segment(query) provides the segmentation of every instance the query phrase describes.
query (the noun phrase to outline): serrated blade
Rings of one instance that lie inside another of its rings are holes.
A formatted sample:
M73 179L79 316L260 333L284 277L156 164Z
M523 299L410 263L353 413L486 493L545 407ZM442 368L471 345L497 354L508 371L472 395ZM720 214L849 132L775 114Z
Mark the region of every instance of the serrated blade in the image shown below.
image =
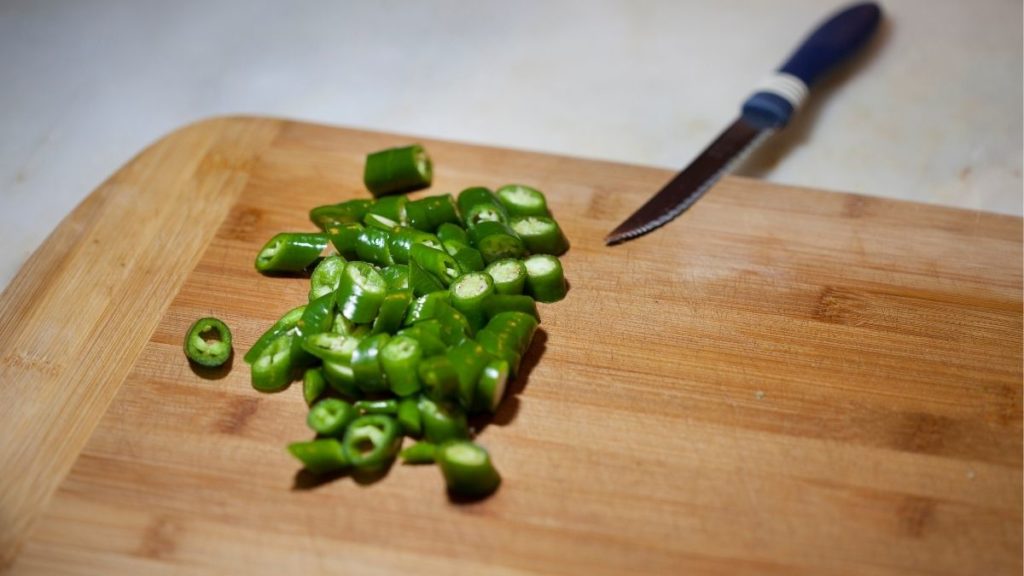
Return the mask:
M695 159L663 188L605 238L607 245L617 244L645 234L667 223L688 209L723 175L728 172L764 140L773 133L773 129L756 127L741 116L723 132Z

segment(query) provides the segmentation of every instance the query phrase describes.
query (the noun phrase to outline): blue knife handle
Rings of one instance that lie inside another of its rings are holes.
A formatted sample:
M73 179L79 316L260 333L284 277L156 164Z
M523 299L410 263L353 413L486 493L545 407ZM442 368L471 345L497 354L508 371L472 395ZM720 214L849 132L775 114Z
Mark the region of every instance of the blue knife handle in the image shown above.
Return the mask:
M823 75L850 57L864 46L877 29L881 18L881 11L878 5L872 2L853 5L841 10L819 26L797 49L788 60L743 103L743 117L761 128L780 128L786 125L807 94L809 88Z

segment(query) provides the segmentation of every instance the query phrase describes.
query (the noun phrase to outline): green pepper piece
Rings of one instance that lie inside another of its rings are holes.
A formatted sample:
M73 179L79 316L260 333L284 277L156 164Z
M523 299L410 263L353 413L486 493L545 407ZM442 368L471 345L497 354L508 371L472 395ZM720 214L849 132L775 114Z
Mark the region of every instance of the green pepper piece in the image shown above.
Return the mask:
M308 406L312 406L323 394L326 389L327 384L321 367L307 369L304 373L303 380L303 397Z
M550 216L545 196L542 192L534 188L519 184L508 184L498 189L495 193L498 200L506 209L510 216Z
M444 291L437 291L417 297L411 304L406 314L404 325L412 325L423 320L434 318L441 306L448 305L450 301L450 293L446 290Z
M383 150L367 155L364 171L364 184L373 196L377 197L416 190L430 186L432 178L432 163L424 148L418 144L408 146Z
M368 323L374 320L384 299L386 292L386 284L379 272L366 262L349 262L343 272L337 294L338 306L344 317L356 323Z
M410 261L409 265L410 273L410 286L413 290L414 296L418 297L445 290L445 286L432 274L428 272L421 267L414 261Z
M460 221L457 212L455 202L450 193L441 195L425 197L419 200L409 202L406 206L406 213L408 221L408 225L418 229L430 232L435 230L440 226L446 223L456 223Z
M309 214L310 219L316 226L325 231L330 227L344 224L360 222L374 201L366 199L356 199L336 204L319 206L312 209Z
M397 419L403 434L407 436L418 437L422 434L422 420L419 407L419 402L417 397L407 397L398 402Z
M441 243L444 249L458 264L461 269L465 272L476 272L484 270L485 264L483 257L479 250L459 241L452 240Z
M395 263L390 254L388 247L391 233L388 231L380 228L365 226L356 241L355 245L356 255L358 259L382 266L388 266Z
M365 228L373 228L389 232L399 226L399 222L378 214L369 213L364 216L363 221Z
M441 327L439 322L432 321L424 321L412 326L404 328L396 333L396 336L407 336L414 339L420 343L424 356L431 356L444 353L447 348L447 346L441 338Z
M424 442L418 442L404 449L398 454L405 464L429 464L435 462L436 444L423 441Z
M350 363L352 354L359 342L363 338L333 333L324 332L309 335L302 339L302 348L311 355L324 361L331 361L346 364Z
M404 225L407 221L406 212L406 208L408 201L408 197L403 195L397 195L379 198L369 208L368 213L380 216L393 222L397 225Z
M521 363L523 352L520 351L517 338L511 334L507 334L491 329L484 328L476 334L475 339L483 348L490 355L505 362L512 374L517 374Z
M453 223L444 223L437 228L436 235L441 242L457 242L468 245L469 243L469 237L467 231L460 225Z
M474 331L480 329L485 323L484 303L486 299L494 294L495 290L493 281L491 276L485 273L477 272L463 275L453 282L449 289L451 306L463 314L469 322Z
M318 259L328 243L328 236L318 233L279 233L269 240L260 251L255 260L255 269L262 273L288 273L303 272Z
M446 354L455 369L459 381L458 392L458 399L461 406L469 410L473 405L474 395L477 382L484 368L493 358L479 343L473 340L467 339L461 343L450 348Z
M514 230L505 223L496 221L484 221L469 230L471 244L480 251L484 259L488 263L507 258L518 258L525 255L525 246Z
M569 249L569 242L556 221L549 217L543 216L526 216L513 218L510 222L510 226L519 236L528 251L533 254L561 255Z
M491 318L485 329L497 332L514 344L521 353L525 353L531 342L539 323L535 317L527 313L516 311L506 311L497 314Z
M329 331L334 318L335 301L336 297L335 292L331 291L319 297L308 304L302 315L296 325L297 332L300 339L299 343L301 344L301 339L310 335Z
M565 297L568 289L560 261L554 256L543 254L528 257L524 262L527 272L527 291L539 302L549 303L559 301Z
M490 362L485 366L478 381L475 393L475 407L477 412L484 411L490 413L495 413L505 393L510 373L510 365L506 360L498 359Z
M496 294L509 295L517 295L522 294L526 283L526 269L524 264L519 260L511 258L498 260L489 264L485 270L492 278L494 282L495 290Z
M348 425L357 417L356 407L343 400L335 398L326 398L313 405L307 416L307 424L310 429L322 436L340 436Z
M502 481L500 475L494 467L487 451L479 445L469 441L454 441L445 443L437 448L435 457L443 475L449 492L458 496L477 498L486 496L496 491Z
M330 255L320 261L312 273L310 279L310 290L308 296L309 301L312 301L336 290L340 282L341 275L347 262L341 255Z
M441 241L433 234L412 228L406 227L398 227L392 233L389 242L389 251L393 260L397 263L404 264L409 263L411 247L415 244L423 244L436 249L442 249Z
M340 254L346 258L352 259L357 256L356 249L365 228L362 224L356 222L333 225L326 230L331 243Z
M380 352L380 363L391 391L402 398L420 391L421 385L418 374L418 366L423 356L423 350L418 341L408 336L395 336L389 340Z
M474 187L463 190L458 196L458 208L467 229L471 230L482 222L491 221L505 223L508 219L508 213L489 189L482 187Z
M419 405L422 420L425 439L430 442L439 443L451 440L468 438L470 433L465 413L457 404L446 402L436 402L425 396L420 396Z
M230 330L224 322L216 318L206 317L198 320L190 327L184 340L184 352L190 361L205 367L215 367L220 366L227 362L232 352L232 335Z
M253 388L262 392L274 392L287 387L290 382L293 358L293 348L294 336L290 334L283 334L275 339L266 347L262 351L251 366L251 381Z
M333 438L326 438L309 441L292 443L288 447L288 451L301 462L308 471L317 474L338 471L347 468L350 464L341 442Z
M380 272L386 283L388 290L410 289L409 266L405 264L395 264L384 268Z
M488 321L501 312L516 311L532 315L539 323L540 319L534 299L526 295L494 294L489 296L484 300L483 305L484 316Z
M243 358L247 364L252 364L259 356L274 340L295 328L300 319L305 311L306 305L302 305L288 311L269 329L263 334L260 337L246 353Z
M398 413L399 404L397 400L393 399L375 399L373 400L358 400L354 405L356 409L362 414L379 414L394 415Z
M459 383L458 374L450 359L444 354L428 357L421 361L418 371L424 390L425 395L435 401L445 401L452 400L457 398Z
M409 289L391 290L386 294L380 307L378 315L373 324L372 333L394 333L401 327L408 308L412 300L412 291Z
M422 244L413 244L410 248L410 258L412 262L433 275L446 287L462 273L458 263L448 254L442 250Z
M439 322L441 328L440 333L442 341L451 346L458 344L473 334L473 330L467 318L461 313L449 305L438 307L437 313L430 320Z
M380 362L380 352L390 339L390 335L383 333L367 337L361 341L354 351L351 364L356 383L360 390L367 393L377 393L387 391L388 389Z
M392 462L400 448L402 437L399 433L397 422L390 416L378 414L359 416L348 425L342 444L349 461L356 469L364 471L375 471L386 467Z
M322 367L325 379L332 389L345 396L351 398L356 398L360 397L362 393L356 384L355 376L351 365L348 363L325 360Z

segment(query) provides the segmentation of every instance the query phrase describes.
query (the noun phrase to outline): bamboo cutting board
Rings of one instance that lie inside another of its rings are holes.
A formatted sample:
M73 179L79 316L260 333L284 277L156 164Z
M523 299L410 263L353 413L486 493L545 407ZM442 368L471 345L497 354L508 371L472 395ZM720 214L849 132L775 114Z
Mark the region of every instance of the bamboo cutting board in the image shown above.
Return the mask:
M518 181L543 188L574 246L563 260L572 288L566 301L542 307L542 330L527 361L533 367L478 439L490 450L505 480L496 496L474 505L449 503L436 468L395 465L383 481L363 486L347 478L319 485L308 483L283 447L307 436L300 390L265 396L251 389L241 354L278 315L305 299L305 281L262 277L251 268L255 251L275 231L310 228L305 214L314 205L362 196L361 167L366 152L410 142L411 138L266 119L226 118L190 125L148 148L99 188L63 222L0 298L0 550L12 574L987 574L1020 574L1022 566L1021 219L727 178L695 208L659 232L616 248L604 248L600 238L670 176L661 170L425 140L437 168L433 193ZM184 332L194 319L208 314L222 318L235 330L235 365L209 379L193 373L180 350Z

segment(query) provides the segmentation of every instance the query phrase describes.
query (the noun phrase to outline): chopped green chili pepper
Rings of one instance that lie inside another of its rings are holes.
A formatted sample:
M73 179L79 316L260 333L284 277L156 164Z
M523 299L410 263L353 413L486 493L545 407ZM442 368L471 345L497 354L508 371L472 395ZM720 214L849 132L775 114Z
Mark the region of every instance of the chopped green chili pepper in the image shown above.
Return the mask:
M436 231L436 235L441 242L451 242L453 241L468 245L469 243L469 236L465 229L460 225L453 223L446 223L439 226Z
M380 362L380 352L390 339L390 335L382 333L367 337L360 342L353 353L351 364L356 383L360 390L367 393L385 392L388 388Z
M310 406L314 404L323 394L326 389L327 384L321 367L307 369L304 373L303 380L303 396L306 403Z
M534 299L528 295L497 294L493 294L483 301L483 309L485 317L488 321L496 315L502 312L511 311L517 311L529 314L540 321L540 317Z
M445 479L448 490L453 494L468 497L482 497L493 493L500 485L501 477L493 465L487 450L470 441L454 441L445 443L437 448L435 457Z
M340 283L341 274L347 264L346 259L339 255L330 255L320 261L312 273L310 279L310 289L308 297L310 302L324 295L335 291Z
M418 366L423 356L423 350L418 341L408 336L395 336L389 340L380 352L380 363L391 391L401 397L408 396L420 391L421 385L418 374Z
M325 332L309 335L303 338L301 345L304 350L315 357L325 361L339 362L345 364L350 363L352 354L362 337Z
M459 404L465 408L472 408L476 384L486 364L494 358L477 341L467 339L451 348L446 353L455 370L459 380L458 393Z
M477 272L483 270L485 266L482 254L475 248L459 241L451 240L442 243L444 249L457 263L462 271L467 272Z
M465 412L454 403L444 402L436 402L424 396L420 396L419 405L422 420L425 439L430 442L439 443L451 440L469 438L469 430Z
M273 392L285 388L290 383L293 355L293 343L295 337L290 334L285 334L278 337L263 349L251 366L251 381L253 388L262 392Z
M288 451L301 462L308 471L318 474L346 469L350 464L341 442L333 438L325 438L309 441L292 443L288 447Z
M279 337L294 329L305 311L306 305L302 305L288 311L269 329L260 337L246 353L243 358L246 363L252 364L269 345Z
M489 329L485 328L477 333L475 338L485 350L493 357L502 360L509 368L512 374L517 374L522 360L522 353L518 347L516 339L512 336L493 329Z
M334 318L334 311L336 296L334 291L330 291L309 303L296 325L299 337L303 338L310 335L329 331Z
M478 381L475 396L476 407L478 411L485 411L494 414L504 395L510 372L510 366L507 361L499 359L489 362L485 367Z
M448 254L441 249L433 248L423 244L413 244L410 248L410 258L412 262L439 279L444 286L448 285L459 276L462 272L457 262Z
M374 201L366 199L356 199L336 204L319 206L312 209L309 214L310 220L323 231L331 227L336 225L360 222Z
M506 311L497 314L490 320L485 328L477 333L476 339L486 351L496 357L507 361L513 375L517 374L522 357L527 351L534 335L538 324L536 318L527 313L512 311Z
M408 263L410 258L410 249L415 244L423 244L436 249L442 249L441 241L433 234L412 228L406 227L400 227L394 230L389 241L389 251L393 260L397 263L402 264Z
M417 321L417 326L427 321L438 323L439 329L439 334L442 340L449 345L456 345L472 334L472 328L469 322L463 314L453 308L447 302L439 301L430 311L424 308Z
M420 343L424 356L430 356L441 354L446 350L447 346L441 338L441 328L440 323L433 321L423 321L413 326L404 328L396 333L396 336L407 336L414 339Z
M489 189L482 187L473 187L463 190L458 196L458 207L467 228L471 230L481 223L489 221L508 222L508 213Z
M485 271L491 276L494 282L495 290L496 294L513 295L522 294L526 283L526 269L524 264L519 260L510 258L498 260L488 265Z
M549 303L558 301L564 298L567 292L567 287L561 263L555 256L539 254L527 258L524 262L527 272L527 290L537 301Z
M357 417L356 407L338 398L326 398L313 405L307 416L307 424L310 429L322 436L340 436L348 425Z
M356 469L368 471L378 470L387 466L395 457L401 445L402 437L399 433L397 422L388 415L373 414L361 416L350 423L345 433L342 444L346 455L349 461Z
M216 318L210 317L204 317L193 323L186 335L184 342L184 351L189 360L204 367L215 367L223 365L230 358L232 350L232 335L230 330L224 322Z
M509 184L498 189L495 194L498 200L506 209L511 216L550 216L544 194L535 188L518 184Z
M333 225L327 229L327 232L330 242L341 255L347 258L355 258L357 255L357 246L363 233L365 227L359 223L342 223L344 224Z
M424 388L425 395L436 401L442 401L453 400L457 398L459 383L458 374L450 359L443 354L426 358L420 363L418 372Z
M450 304L450 294L446 289L444 291L437 291L417 297L412 303L408 309L404 323L406 325L412 325L423 320L434 318L441 306Z
M517 258L525 255L525 248L522 241L511 227L504 222L490 221L484 221L469 230L471 243L480 251L484 259L488 263L507 258Z
M394 333L401 327L407 311L412 299L412 291L408 289L390 290L386 295L380 307L378 315L373 324L372 333Z
M403 225L407 222L406 213L406 209L408 202L408 197L404 195L397 195L379 198L369 208L368 213L378 215L394 222L399 225Z
M356 323L368 323L374 320L385 297L386 291L386 284L379 272L366 262L349 262L343 272L337 293L337 305L344 317Z
M366 226L362 231L357 239L355 244L356 256L361 260L382 266L388 266L395 263L390 254L388 247L391 234L389 231L379 228Z
M363 223L366 228L375 228L389 232L400 225L397 221L378 214L369 213L364 216Z
M419 437L422 433L422 421L419 406L419 401L417 397L407 397L398 402L397 419L403 434L412 437Z
M428 442L418 442L402 450L399 454L404 463L411 464L427 464L435 462L435 457L436 445Z
M318 259L328 243L328 236L318 233L279 233L269 240L260 251L255 260L255 266L258 272L267 273L300 272L304 271Z
M386 283L388 290L410 289L409 269L408 265L402 264L395 264L384 268L380 272Z
M549 217L543 216L526 216L513 218L510 222L512 229L519 235L528 251L533 254L561 255L567 251L569 247L568 241L556 221Z
M357 398L361 396L362 392L356 384L355 376L352 368L349 363L331 361L325 359L322 366L325 379L332 389L345 396L351 398Z
M367 156L364 171L364 183L368 190L376 197L416 190L429 186L432 179L432 165L429 157L421 145L416 144L410 146L381 150Z
M373 400L360 400L354 403L354 408L363 414L379 414L394 415L398 413L399 402L394 399L377 399Z
M481 328L485 324L484 301L495 292L494 284L491 276L485 273L476 272L462 275L450 285L450 296L451 306L465 316L474 330Z
M419 200L409 202L406 206L406 213L408 221L408 225L418 229L430 232L436 230L440 226L446 223L456 223L460 221L457 212L455 202L450 194L426 197Z
M414 261L410 261L409 265L410 273L410 286L413 290L414 296L418 297L445 290L445 287L437 277L425 270Z

